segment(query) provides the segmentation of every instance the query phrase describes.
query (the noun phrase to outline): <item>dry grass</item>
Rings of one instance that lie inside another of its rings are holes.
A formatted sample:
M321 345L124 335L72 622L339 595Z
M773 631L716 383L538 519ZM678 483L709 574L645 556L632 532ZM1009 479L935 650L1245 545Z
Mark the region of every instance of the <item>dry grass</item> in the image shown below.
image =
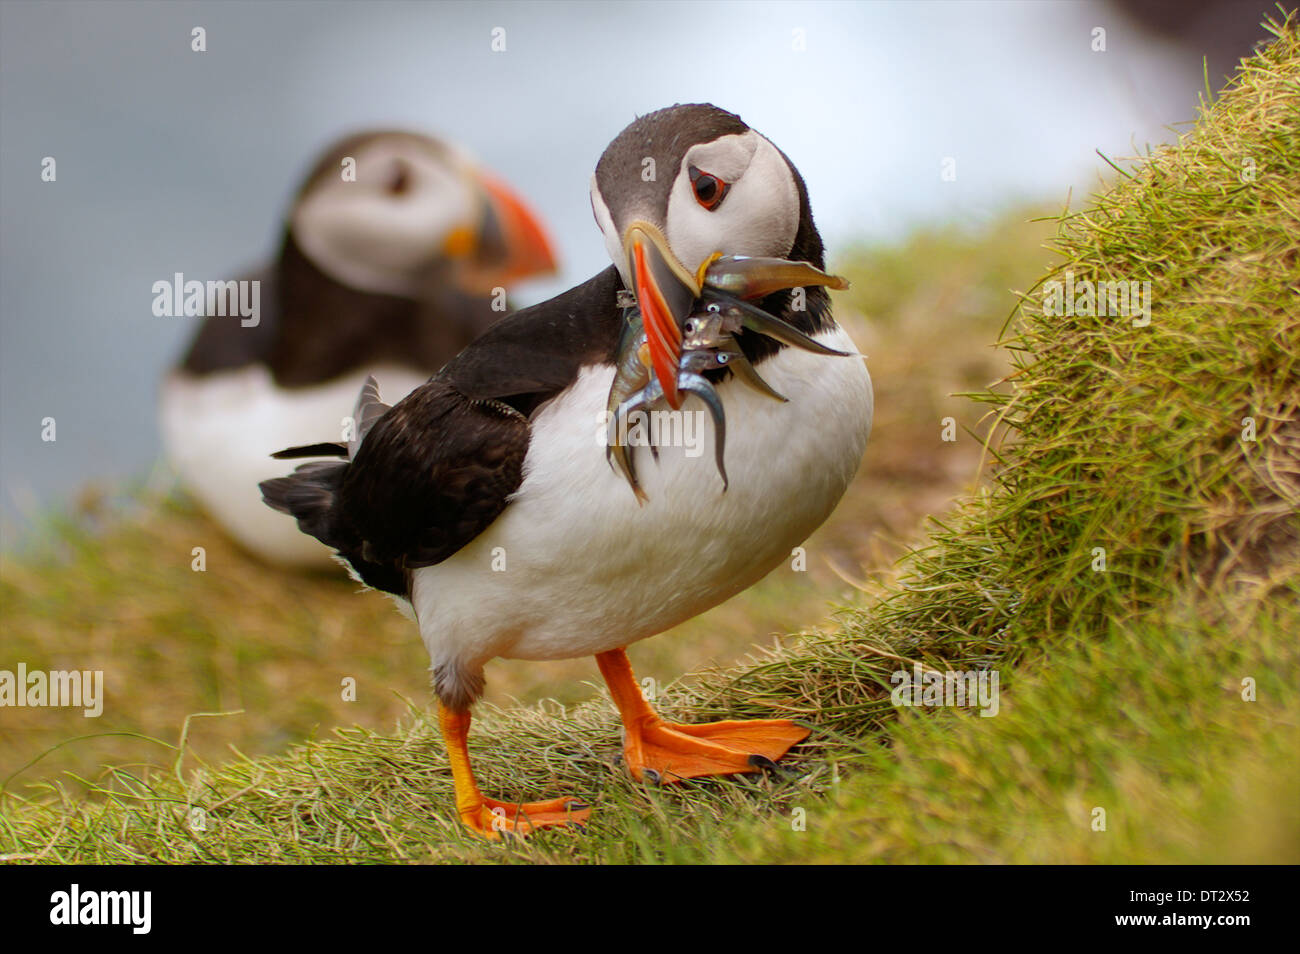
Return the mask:
M76 742L50 752L10 785L72 773L92 777L102 764L156 760L161 751L138 735L174 741L188 713L243 711L239 715L199 720L191 727L190 744L202 758L219 759L233 746L250 755L276 753L320 727L354 724L388 731L409 708L429 705L428 658L414 627L377 593L360 594L342 574L306 576L266 567L243 553L186 502L135 493L113 499L87 491L77 512L36 534L34 552L0 555L0 629L4 634L3 669L25 660L30 669L103 669L108 697L103 718L89 719L72 710L8 709L0 720L0 780L57 744L91 733L125 733ZM921 234L902 248L854 249L844 256L855 289L837 301L837 309L870 359L879 411L864 467L835 515L808 543L808 572L779 569L757 586L709 613L632 649L639 674L667 683L694 669L734 664L752 650L824 616L829 602L851 598L854 582L887 572L927 515L941 511L973 482L979 458L979 444L963 432L956 444L937 441L942 416L973 429L980 411L951 393L986 386L1006 371L1006 357L989 346L1010 307L1013 282L1031 282L1051 227L1025 224L1030 214L1021 212L984 235ZM489 668L489 701L504 705L550 698L569 705L591 697L599 680L591 659L547 663L498 661ZM348 675L358 680L357 701L344 703L339 684ZM206 548L206 572L191 570L194 546ZM889 276L888 295L881 294L881 275ZM943 261L941 281L930 269Z

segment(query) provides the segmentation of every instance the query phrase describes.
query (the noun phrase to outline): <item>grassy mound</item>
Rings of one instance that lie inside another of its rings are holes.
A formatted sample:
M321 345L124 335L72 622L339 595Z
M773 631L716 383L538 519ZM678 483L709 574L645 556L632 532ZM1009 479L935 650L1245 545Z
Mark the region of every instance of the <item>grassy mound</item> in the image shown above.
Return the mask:
M1300 598L1300 321L1300 42L1293 17L1180 142L1147 158L1083 213L1062 215L1055 244L1062 261L1021 302L1008 389L983 395L1015 439L1000 443L993 487L970 498L874 599L843 609L836 628L660 694L661 709L687 719L781 715L804 720L816 730L783 774L657 789L638 787L612 766L619 730L608 702L485 711L471 740L484 788L500 796L538 798L580 791L599 800L589 832L547 832L525 843L482 845L452 821L449 773L435 726L420 711L396 734L354 728L295 747L283 756L200 766L180 747L173 772L117 769L85 799L57 791L7 799L0 820L0 849L19 861L546 861L853 860L1244 861L1300 859L1300 776L1285 759L1297 749ZM889 674L915 665L936 670L997 669L1004 691L998 716L892 706ZM1150 315L1097 314L1081 290L1101 282L1150 283ZM1073 308L1057 309L1050 282L1071 288Z
M100 492L40 530L23 553L0 553L0 668L103 670L106 699L102 717L88 720L76 709L7 709L0 711L0 789L21 792L28 783L59 777L71 791L87 790L67 773L95 782L103 764L141 763L169 758L150 738L174 742L188 713L239 712L195 721L186 741L194 754L209 761L225 759L231 745L251 756L272 755L310 736L316 727L354 724L389 731L411 706L429 704L428 657L414 627L379 593L360 595L343 573L307 575L264 566L234 546L210 521L184 501L148 493L125 494L125 509ZM899 246L850 249L842 268L855 279L853 291L838 296L837 311L871 359L879 403L869 458L832 518L807 543L806 572L784 566L721 607L631 650L639 675L663 684L701 667L734 665L753 649L825 615L828 602L849 598L855 590L844 579L883 574L919 534L926 515L942 512L972 485L982 448L965 430L977 430L981 408L951 393L984 386L1007 372L1007 355L990 346L1009 313L1008 288L1027 286L1040 271L1049 224L1024 222L1042 210L1014 212L981 232L923 231ZM542 663L495 660L488 670L488 701L503 705L551 699L571 705L593 697L598 676L592 659ZM963 435L954 444L935 441L939 420L951 415ZM339 687L346 676L356 680L356 699L345 701ZM203 572L193 570L196 545L206 550Z

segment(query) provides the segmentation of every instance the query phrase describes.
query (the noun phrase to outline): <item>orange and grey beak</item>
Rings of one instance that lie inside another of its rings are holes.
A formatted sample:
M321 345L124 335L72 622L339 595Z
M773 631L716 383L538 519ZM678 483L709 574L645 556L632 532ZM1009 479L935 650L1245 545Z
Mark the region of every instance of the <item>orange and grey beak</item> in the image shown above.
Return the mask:
M539 219L515 192L499 180L479 170L475 173L484 194L480 219L476 227L459 230L449 237L446 251L450 257L463 258L467 265L462 282L470 289L485 293L498 286L506 286L523 278L554 273L557 265L549 238Z
M671 409L681 408L681 398L676 385L682 342L682 325L690 314L701 290L701 281L684 267L672 252L662 232L650 223L636 220L625 229L623 237L624 253L635 296L642 315L651 365Z

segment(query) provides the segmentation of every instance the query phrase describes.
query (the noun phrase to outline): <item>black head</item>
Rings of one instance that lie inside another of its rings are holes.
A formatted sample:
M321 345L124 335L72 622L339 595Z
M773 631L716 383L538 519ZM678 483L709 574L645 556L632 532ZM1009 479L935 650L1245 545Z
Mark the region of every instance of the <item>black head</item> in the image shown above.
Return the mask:
M779 149L733 114L707 103L670 106L638 118L614 139L599 160L590 186L593 209L614 263L630 278L624 247L627 228L639 220L656 227L684 269L693 274L711 253L794 258L822 267L822 246L813 223L803 178Z
M812 219L804 181L781 150L735 115L708 104L674 105L638 118L614 139L598 162L591 184L591 203L611 258L640 304L654 366L671 405L676 406L676 391L671 382L680 350L680 327L701 290L703 269L718 255L786 258L824 267L823 246Z

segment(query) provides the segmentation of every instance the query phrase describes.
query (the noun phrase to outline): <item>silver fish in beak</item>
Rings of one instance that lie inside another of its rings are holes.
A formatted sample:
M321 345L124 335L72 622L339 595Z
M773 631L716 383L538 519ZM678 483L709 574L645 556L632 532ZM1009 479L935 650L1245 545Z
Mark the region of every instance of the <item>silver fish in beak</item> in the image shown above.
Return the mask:
M824 346L790 324L749 301L788 288L822 286L840 289L849 287L845 279L828 274L808 264L781 259L716 256L701 272L703 280L689 314L679 327L667 318L668 308L658 309L653 341L645 326L639 304L649 296L638 294L638 307L627 313L607 405L606 456L628 482L640 504L648 499L638 482L630 447L622 441L625 423L635 412L645 412L662 402L675 409L681 406L680 390L698 396L707 406L716 425L715 460L725 491L728 484L724 463L725 413L717 389L702 373L728 367L737 379L774 400L787 401L760 376L735 338L744 329L769 337L789 346L824 355L843 356L847 354ZM662 347L667 330L672 330L672 348ZM676 386L672 395L667 394L666 382Z

